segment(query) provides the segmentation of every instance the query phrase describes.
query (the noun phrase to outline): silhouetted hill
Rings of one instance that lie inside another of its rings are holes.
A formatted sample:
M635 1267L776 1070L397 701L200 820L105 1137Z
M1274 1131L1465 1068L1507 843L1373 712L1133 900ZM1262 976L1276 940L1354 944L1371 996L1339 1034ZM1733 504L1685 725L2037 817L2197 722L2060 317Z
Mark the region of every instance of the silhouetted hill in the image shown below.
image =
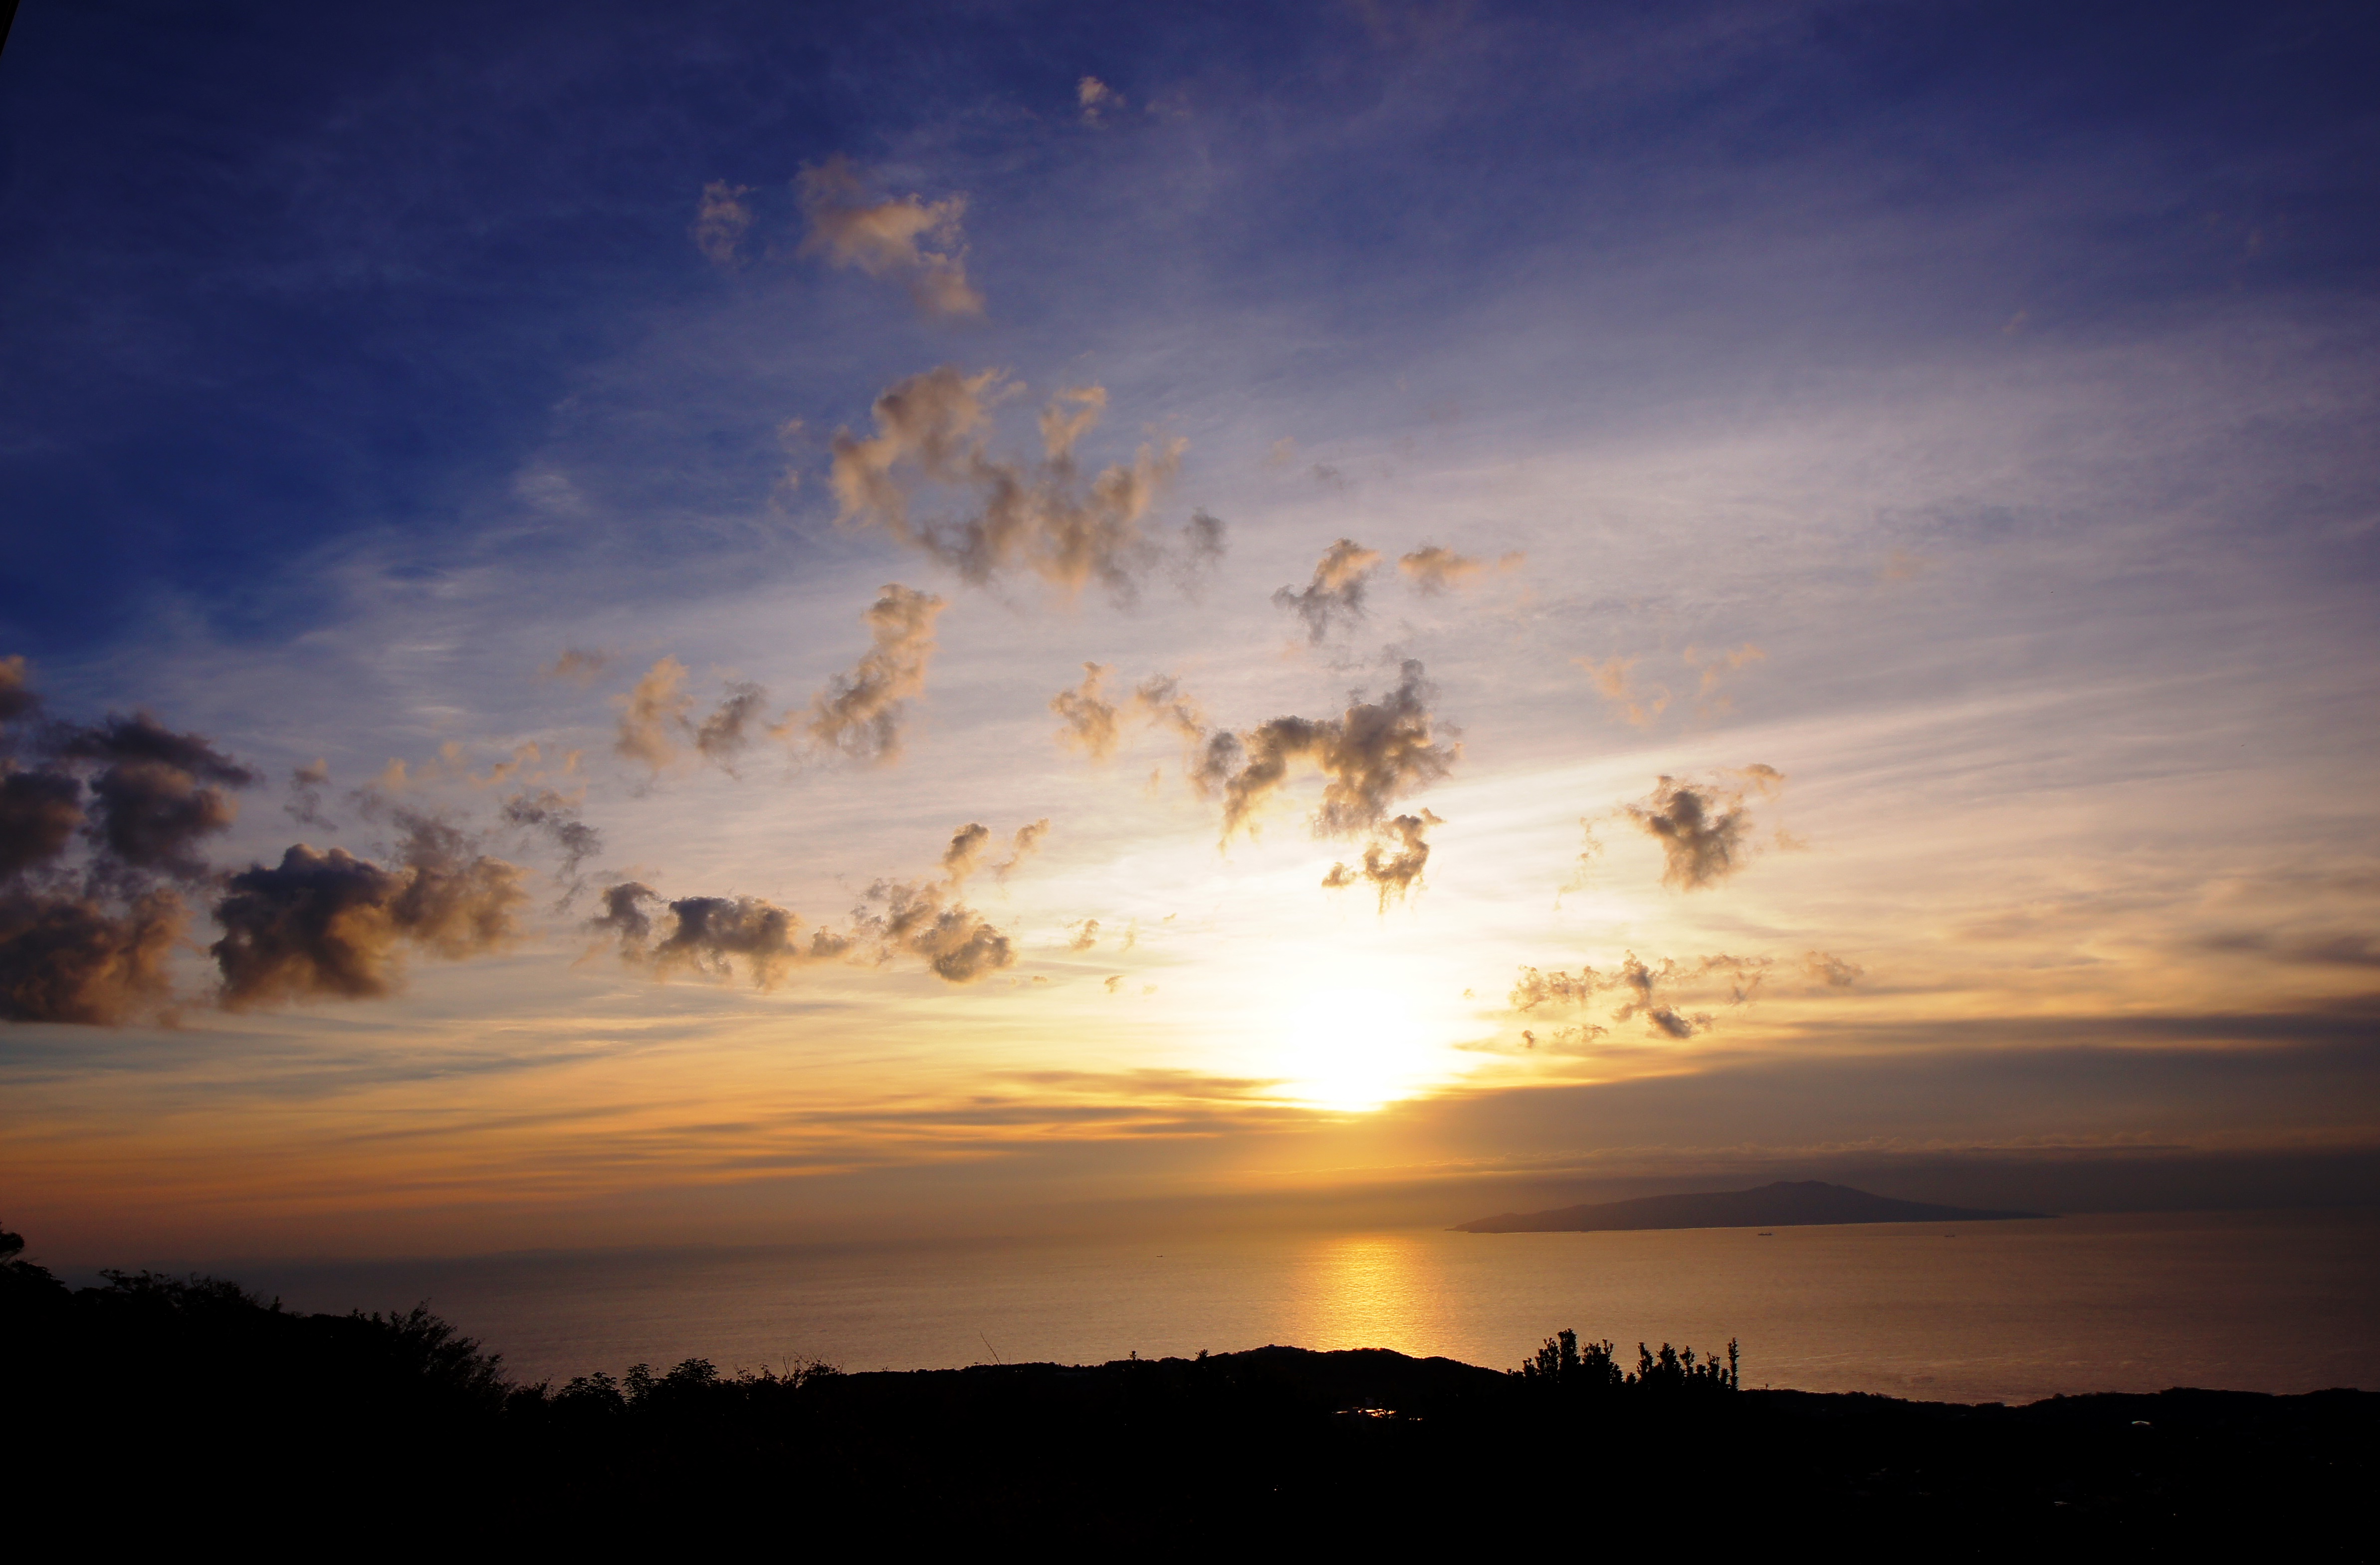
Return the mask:
M1455 1231L1499 1232L1624 1231L1739 1227L1774 1227L1910 1221L1927 1222L1997 1220L2040 1218L2049 1214L1968 1208L1900 1200L1816 1181L1778 1183L1748 1191L1667 1195L1572 1207L1529 1214L1507 1213L1456 1225Z
M110 1274L107 1287L71 1290L16 1256L0 1231L0 1409L11 1437L8 1535L26 1546L130 1537L184 1552L212 1547L361 1559L492 1555L1051 1553L1210 1558L1218 1553L1622 1551L1690 1559L1823 1547L1831 1557L2364 1559L2362 1500L2380 1481L2380 1395L2345 1390L2289 1397L2192 1390L2062 1398L2014 1409L1738 1389L1735 1356L1638 1347L1633 1372L1611 1344L1563 1333L1511 1373L1379 1350L1318 1353L1279 1345L1196 1357L844 1375L821 1365L726 1374L706 1359L526 1386L427 1310L341 1316L291 1313L219 1280Z

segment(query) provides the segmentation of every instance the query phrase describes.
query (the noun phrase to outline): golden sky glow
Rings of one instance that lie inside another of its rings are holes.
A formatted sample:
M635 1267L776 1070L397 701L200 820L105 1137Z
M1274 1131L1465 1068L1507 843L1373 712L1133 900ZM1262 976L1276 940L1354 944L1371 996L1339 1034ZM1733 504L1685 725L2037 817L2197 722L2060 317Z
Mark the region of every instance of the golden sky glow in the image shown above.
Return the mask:
M1437 54L1391 29L1327 50L1378 95L1324 111L1284 84L1189 70L1076 101L1074 76L948 83L893 114L876 93L759 151L737 135L560 171L536 199L440 157L438 199L504 232L543 212L516 285L429 283L346 204L414 188L354 125L424 122L425 60L271 143L346 150L337 200L273 157L242 167L307 258L223 260L261 297L345 299L315 327L223 318L298 361L318 337L369 346L311 375L141 360L171 417L101 399L12 436L30 495L66 492L42 451L193 451L185 489L91 513L55 500L5 629L7 778L75 817L9 816L0 1190L57 1256L448 1253L531 1246L1302 1221L1440 1222L1593 1183L1799 1170L2367 1154L2380 1140L2369 1049L2376 1015L2370 303L2265 264L2197 174L2168 173L2172 233L2098 221L2148 180L2114 141L2000 177L1897 175L1891 116L1788 135L1761 162L1663 95L1694 69L1648 37L1524 39L1489 16ZM1603 133L1440 145L1546 49L1589 75L1644 147L1620 161ZM169 954L105 971L41 933L70 916L126 938L168 892L188 910ZM390 326L341 288L459 302L483 285L510 312ZM506 60L529 101L584 128L532 59ZM99 225L92 254L164 254L164 240ZM214 320L145 270L143 310ZM159 560L106 529L151 506ZM674 116L643 99L622 121L666 142ZM358 367L437 363L395 390ZM1998 112L1952 92L1940 125Z

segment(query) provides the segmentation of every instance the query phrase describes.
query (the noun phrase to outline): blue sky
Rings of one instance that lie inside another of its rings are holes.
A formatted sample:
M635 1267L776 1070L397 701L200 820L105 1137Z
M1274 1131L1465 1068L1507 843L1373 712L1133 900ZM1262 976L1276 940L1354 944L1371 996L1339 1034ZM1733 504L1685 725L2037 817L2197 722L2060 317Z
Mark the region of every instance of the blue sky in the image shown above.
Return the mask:
M2041 1146L2359 1154L2380 1137L2368 1052L2380 876L2371 853L2379 125L2370 84L2380 25L2354 6L1401 6L324 7L28 4L0 60L1 644L63 723L147 708L256 773L205 839L166 1008L76 1023L19 1006L0 1044L45 1215L70 1235L304 1249L335 1230L422 1250L554 1240L607 1200L744 1236L934 1205L916 1193L963 1164L1024 1207L1354 1183L1691 1173L1716 1155L1679 1123L1628 1144L1609 1106L1681 1078L1797 1110L1727 1142L1769 1161ZM384 994L248 997L212 956L232 877L303 844L420 874L406 819L435 819L525 887L500 940L396 935ZM1443 776L1400 775L1378 812L1432 810L1434 852L1402 900L1316 884L1393 837L1315 830L1316 786L1296 760L1262 838L1219 834L1215 787L1126 695L1159 673L1196 697L1199 743L1390 701L1415 660ZM1010 958L958 985L910 946L779 979L722 947L691 970L588 924L606 886L690 897L753 898L859 939L873 886L926 883L957 827L1053 824L1030 869L938 884ZM982 514L995 466L1059 510L1111 468L1148 481L1108 585L1015 564L972 577L839 488L886 392L942 366L982 380L975 477L904 452L888 470L927 530ZM856 687L885 583L941 599L881 765L816 735L814 701ZM1683 883L1641 825L1673 778L1746 812L1742 862ZM1274 605L1339 538L1378 552L1366 601L1313 637ZM1587 964L1604 977L1571 1054L1545 1059L1512 974ZM1107 751L1057 743L1050 701L1099 663L1123 736ZM76 846L24 893L128 905L130 868ZM602 839L582 867L504 809L547 787ZM695 724L745 685L782 735L710 755ZM1682 1036L1650 1037L1615 974L1670 971ZM99 749L20 731L9 767L100 767ZM115 1170L190 1195L128 1228ZM653 1151L584 1160L597 1126L635 1122ZM1033 433L1042 406L1098 413L1063 452ZM1441 585L1397 564L1428 543L1473 563ZM633 690L686 698L638 748ZM1183 528L1206 514L1227 547L1195 571ZM395 1115L422 1151L358 1153Z

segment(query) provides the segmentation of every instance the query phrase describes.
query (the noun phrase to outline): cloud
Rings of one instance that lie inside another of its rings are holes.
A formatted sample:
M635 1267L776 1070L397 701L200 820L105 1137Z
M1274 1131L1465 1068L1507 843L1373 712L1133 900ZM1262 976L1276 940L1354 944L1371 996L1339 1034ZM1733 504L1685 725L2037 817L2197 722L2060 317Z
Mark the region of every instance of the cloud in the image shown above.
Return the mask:
M0 879L13 878L29 869L59 859L86 818L80 803L83 783L69 771L46 769L9 770L0 776Z
M1123 975L1114 975L1107 977L1103 980L1104 987L1107 992L1112 995L1119 992L1123 980Z
M616 935L623 960L650 965L660 978L681 969L712 979L731 979L740 968L760 989L773 989L794 967L843 958L852 948L848 938L827 929L814 930L806 941L799 938L804 925L798 916L760 898L695 896L667 902L642 882L624 882L605 889L601 895L602 911L589 927ZM655 942L656 920L644 910L652 904L661 905L666 929Z
M1524 1029L1521 1034L1524 1049L1537 1051L1541 1043L1547 1054L1572 1054L1588 1052L1594 1041L1608 1035L1608 1029L1594 1024L1572 1024L1552 1028L1542 1036L1534 1029ZM1493 1044L1485 1046L1458 1044L1457 1048L1495 1048Z
M1385 840L1367 846L1358 866L1335 863L1321 883L1327 889L1339 889L1354 884L1359 878L1378 888L1379 911L1384 914L1391 899L1402 900L1410 889L1419 883L1431 851L1424 837L1426 829L1444 822L1427 808L1416 815L1400 815L1383 823L1378 831Z
M694 734L696 748L705 758L724 770L732 770L731 761L750 743L751 730L758 722L768 696L762 686L748 681L731 683L720 705L698 724Z
M12 1021L106 1025L121 1024L164 1003L171 993L167 962L188 925L188 912L180 898L169 890L152 890L133 899L128 909L117 913L92 897L42 895L24 889L0 890L0 1017Z
M941 860L946 877L953 886L963 884L979 867L982 853L991 835L989 828L979 823L968 823L955 831Z
M590 684L613 660L610 650L592 650L572 648L564 649L553 661L539 670L540 676L576 684L583 687Z
M1484 569L1482 562L1434 544L1427 543L1399 558L1399 569L1425 595L1443 593Z
M1554 1003L1584 1007L1589 1004L1596 987L1595 974L1589 967L1575 975L1559 969L1547 974L1535 966L1522 966L1508 1001L1511 1010L1524 1015L1542 1004Z
M100 769L89 785L98 812L95 833L105 853L122 867L193 880L206 877L207 866L191 852L201 838L226 831L237 817L237 804L214 785L245 786L256 781L253 773L219 752L200 734L171 733L143 710L130 717L112 716L102 725L72 731L56 750L61 758L97 763Z
M1228 552L1227 523L1203 509L1196 509L1182 528L1174 574L1177 583L1185 593L1196 596L1202 588L1207 578L1218 568Z
M1596 689L1605 699L1612 711L1635 727L1647 727L1669 705L1672 697L1665 685L1648 693L1633 684L1633 672L1641 659L1614 657L1599 662L1583 657L1572 661L1587 672Z
M1309 585L1302 590L1283 586L1273 594L1274 604L1298 615L1306 625L1310 642L1319 644L1336 621L1352 627L1364 618L1366 583L1382 557L1343 537L1333 543L1319 558Z
M1066 389L1046 406L1039 421L1044 457L1032 465L990 458L984 443L990 404L1007 390L998 370L969 376L945 365L897 382L877 399L872 411L878 433L863 439L843 429L832 438L830 477L844 521L880 528L905 547L918 550L978 586L1013 570L1029 571L1070 595L1099 580L1121 601L1135 594L1139 578L1165 553L1141 529L1147 510L1176 474L1186 442L1143 443L1131 465L1112 465L1086 479L1077 467L1073 450L1103 412L1107 394L1098 385ZM972 513L958 521L921 524L910 514L911 482L920 480L972 491Z
M562 855L561 878L575 881L582 863L601 852L602 842L599 830L581 819L578 802L549 788L519 793L504 802L501 815L508 824L540 832Z
M210 949L222 977L221 1001L228 1010L311 998L373 999L392 994L400 977L400 947L410 946L451 961L502 950L518 935L514 911L527 900L517 866L476 853L468 839L450 825L407 812L397 818L406 833L396 867L386 867L335 848L322 852L301 843L287 848L278 867L257 866L231 877L213 915L225 933Z
M1323 798L1311 822L1317 836L1351 836L1372 831L1397 799L1447 775L1462 752L1459 744L1438 742L1428 704L1434 695L1419 661L1402 662L1400 685L1376 703L1356 702L1336 719L1276 718L1244 734L1220 734L1208 737L1193 779L1204 792L1221 794L1224 807L1223 840L1248 824L1266 798L1286 785L1294 764L1309 763L1325 777Z
M1037 853L1050 831L1050 821L1045 818L1020 827L1013 836L1010 857L993 867L994 877L1002 882Z
M91 726L55 723L39 733L29 761L0 752L0 1020L113 1025L165 1005L170 997L169 959L188 926L188 912L178 894L154 885L160 877L198 882L212 873L195 851L200 841L229 827L237 811L222 788L248 785L255 777L200 734L172 732L143 710ZM22 658L0 659L0 723L19 724L42 710ZM78 835L89 845L79 885L70 889L66 856Z
M0 724L12 724L40 710L40 698L31 688L27 660L21 654L0 658Z
M1729 1005L1745 1005L1755 999L1776 959L1759 956L1742 957L1723 953L1703 957L1687 965L1670 958L1648 964L1631 951L1617 968L1601 976L1589 966L1572 972L1522 965L1507 1003L1515 1017L1530 1018L1543 1007L1564 1007L1585 1012L1597 993L1621 997L1611 1017L1621 1023L1642 1018L1651 1036L1682 1040L1711 1029L1717 1019L1709 1013L1683 1011L1674 991L1680 989L1708 994L1718 985ZM1604 1032L1600 1027L1587 1026L1554 1034L1554 1041L1583 1044ZM1541 1040L1523 1033L1529 1048Z
M914 956L948 983L967 984L1014 964L1014 948L1007 935L958 898L965 882L979 867L993 834L978 822L956 830L940 858L946 879L910 883L880 880L870 887L845 929L807 927L797 914L760 898L697 896L668 900L641 881L620 882L601 891L600 911L587 928L613 937L623 961L650 967L662 979L679 970L719 980L743 973L759 988L772 989L795 967L841 960L888 962ZM1010 860L992 868L1002 875L1031 852L1049 828L1045 819L1018 830Z
M1850 988L1865 973L1864 968L1846 960L1824 952L1813 951L1805 953L1802 960L1803 970L1809 976L1833 988Z
M1732 698L1718 693L1719 685L1726 676L1755 661L1766 661L1767 652L1755 644L1748 642L1733 651L1705 651L1691 644L1682 654L1684 663L1700 671L1698 709L1706 715L1717 715L1732 709Z
M688 670L673 656L664 656L627 692L613 698L620 712L614 748L622 757L643 762L657 772L672 765L677 757L677 736L687 729L686 716L694 698L681 689Z
M753 221L753 209L742 199L752 193L749 188L716 179L704 186L691 236L701 254L717 265L730 268L739 262L739 248Z
M1113 672L1112 667L1087 661L1084 663L1085 676L1078 687L1062 691L1050 701L1050 709L1062 719L1057 739L1062 746L1077 750L1095 762L1111 759L1119 743L1118 708L1103 698L1104 679Z
M1013 965L1015 954L1010 938L973 909L955 900L954 885L880 881L869 891L867 903L879 905L881 911L856 913L854 928L874 944L883 960L905 952L920 958L935 975L953 984L967 984Z
M1206 734L1205 714L1195 699L1183 691L1175 675L1162 674L1150 676L1135 687L1133 698L1133 711L1149 725L1173 733L1186 744L1196 745Z
M1077 86L1077 105L1083 124L1093 126L1101 125L1104 112L1111 109L1120 110L1125 106L1125 99L1095 76L1086 75L1079 79Z
M1090 950L1098 944L1099 923L1096 917L1087 917L1067 926L1071 935L1067 944L1068 951L1078 952Z
M1085 678L1076 687L1058 693L1049 706L1062 720L1056 737L1061 746L1080 751L1088 758L1101 762L1111 759L1122 744L1127 724L1163 729L1195 748L1208 737L1204 715L1196 701L1182 690L1178 678L1169 674L1154 674L1141 682L1124 702L1109 700L1106 682L1114 673L1113 666L1085 662Z
M893 583L881 587L879 599L863 615L874 640L871 649L850 673L836 674L813 700L806 731L817 744L858 760L886 765L899 758L906 701L924 693L927 666L935 649L934 622L946 604L942 599ZM791 715L772 732L783 735L791 730Z
M1756 764L1730 774L1744 781L1741 787L1684 782L1664 775L1645 801L1624 807L1624 815L1662 844L1665 857L1664 884L1686 892L1716 885L1736 871L1749 853L1750 814L1744 799L1747 792L1767 796L1783 784L1783 775L1772 768Z
M903 283L918 307L929 314L959 317L982 315L985 299L967 281L962 221L966 202L963 195L927 204L916 196L875 199L849 161L839 154L800 173L795 188L809 229L798 250L803 256L820 255L837 268L856 268L872 277L888 277Z
M313 825L326 831L336 830L335 823L325 819L322 812L324 790L328 787L330 776L326 758L317 758L313 762L292 770L288 785L290 797L284 805L285 811L301 825Z
M1642 1015L1650 1033L1674 1039L1684 1039L1711 1027L1715 1019L1707 1014L1687 1015L1656 998L1656 988L1677 974L1674 963L1665 959L1658 968L1650 968L1630 951L1614 978L1600 987L1618 990L1631 997L1612 1013L1615 1020L1623 1023Z

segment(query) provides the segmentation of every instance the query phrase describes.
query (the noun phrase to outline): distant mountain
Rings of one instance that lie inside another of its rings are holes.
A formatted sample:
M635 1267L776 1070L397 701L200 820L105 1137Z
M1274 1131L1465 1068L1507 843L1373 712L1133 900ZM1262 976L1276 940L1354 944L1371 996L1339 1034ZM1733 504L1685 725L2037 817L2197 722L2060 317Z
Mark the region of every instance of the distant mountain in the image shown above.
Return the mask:
M2034 1219L2049 1215L2026 1211L1978 1209L1893 1199L1820 1181L1781 1182L1746 1191L1656 1196L1532 1213L1507 1213L1457 1225L1453 1231L1515 1232L1663 1230L1733 1227L1774 1227L1889 1222L1944 1222Z

